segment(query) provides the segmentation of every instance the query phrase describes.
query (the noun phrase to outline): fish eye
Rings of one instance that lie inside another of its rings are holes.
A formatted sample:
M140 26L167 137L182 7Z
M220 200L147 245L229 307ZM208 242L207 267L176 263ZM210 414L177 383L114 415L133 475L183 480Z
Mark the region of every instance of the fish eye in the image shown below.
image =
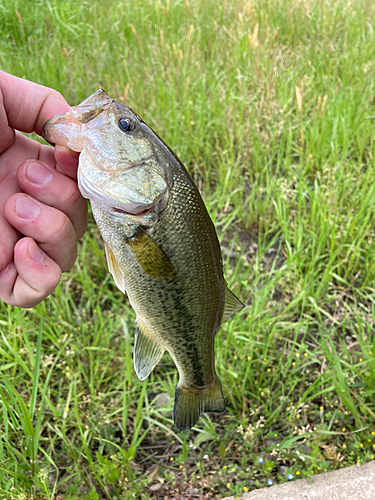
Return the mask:
M135 121L128 117L124 118L120 118L118 122L119 128L125 132L133 132L136 126Z

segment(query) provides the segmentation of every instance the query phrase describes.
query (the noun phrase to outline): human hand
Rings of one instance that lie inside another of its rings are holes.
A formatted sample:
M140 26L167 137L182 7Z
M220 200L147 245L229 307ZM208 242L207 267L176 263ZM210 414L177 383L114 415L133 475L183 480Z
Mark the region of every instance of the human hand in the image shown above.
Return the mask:
M54 290L59 282L62 272L69 270L75 261L77 253L77 239L84 234L87 224L87 204L80 194L75 180L79 155L62 146L54 148L40 144L16 131L41 133L44 122L55 114L68 111L69 106L61 95L53 90L13 76L0 71L0 275L0 300L15 306L27 308L35 306Z

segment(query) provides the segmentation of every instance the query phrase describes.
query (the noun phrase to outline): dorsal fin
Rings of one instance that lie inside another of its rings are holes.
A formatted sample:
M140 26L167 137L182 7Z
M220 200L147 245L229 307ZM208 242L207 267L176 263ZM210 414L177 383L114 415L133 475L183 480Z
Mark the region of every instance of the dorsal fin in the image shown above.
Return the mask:
M134 366L136 374L141 381L145 380L160 360L165 350L149 336L146 329L137 317L137 325L135 334L134 355Z
M229 318L234 314L244 308L245 306L234 294L225 284L225 303L223 315L222 320L222 322L226 321Z

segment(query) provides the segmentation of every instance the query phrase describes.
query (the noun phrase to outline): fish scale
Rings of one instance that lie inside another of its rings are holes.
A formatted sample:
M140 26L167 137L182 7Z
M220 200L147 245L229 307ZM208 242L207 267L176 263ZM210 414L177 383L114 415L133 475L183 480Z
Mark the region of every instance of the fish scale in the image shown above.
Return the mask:
M209 331L214 334L218 327L224 305L223 281L217 278L222 273L220 260L216 258L220 251L216 234L211 234L213 229L204 219L199 202L199 194L195 192L195 200L191 192L191 204L184 203L187 190L191 191L192 186L188 186L186 180L175 174L173 190L167 206L157 224L150 231L153 241L164 250L176 272L175 276L170 280L156 281L144 274L132 252L124 253L123 224L119 221L119 228L113 232L113 225L109 221L108 213L94 209L94 216L104 240L112 242L111 248L125 277L125 287L130 301L137 315L150 325L152 336L168 351L183 374L183 386L199 387L212 384L214 379L212 342L213 336L204 334ZM173 222L174 232L166 239L166 232ZM198 280L206 284L197 289L196 284ZM194 357L190 356L191 351L197 353ZM215 253L209 250L214 246ZM199 239L194 235L199 233ZM189 352L184 352L184 346Z
M214 338L222 322L244 306L228 289L223 276L221 252L215 229L196 186L179 159L140 117L129 108L113 100L104 91L100 90L67 113L55 117L44 124L43 135L49 142L67 145L76 151L82 151L78 174L79 184L82 194L90 199L94 217L105 243L108 265L118 287L127 295L136 315L137 322L134 351L134 362L136 373L141 380L146 378L161 358L165 349L169 352L179 372L179 382L176 390L173 417L176 426L180 431L194 426L202 412L222 412L226 408L220 382L215 372L214 351Z

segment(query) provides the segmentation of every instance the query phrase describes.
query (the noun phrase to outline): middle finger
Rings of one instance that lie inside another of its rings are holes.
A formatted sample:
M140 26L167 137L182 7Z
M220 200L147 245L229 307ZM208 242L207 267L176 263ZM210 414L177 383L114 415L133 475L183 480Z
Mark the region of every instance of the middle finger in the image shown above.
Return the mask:
M28 195L23 193L18 193L11 196L6 202L4 206L4 214L10 224L21 233L26 236L33 238L44 252L50 256L60 267L63 272L69 270L74 263L77 255L77 238L75 230L68 216L61 211L44 204Z

